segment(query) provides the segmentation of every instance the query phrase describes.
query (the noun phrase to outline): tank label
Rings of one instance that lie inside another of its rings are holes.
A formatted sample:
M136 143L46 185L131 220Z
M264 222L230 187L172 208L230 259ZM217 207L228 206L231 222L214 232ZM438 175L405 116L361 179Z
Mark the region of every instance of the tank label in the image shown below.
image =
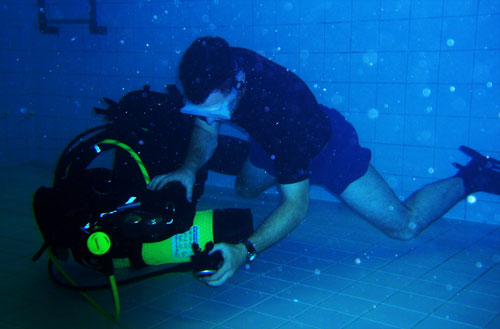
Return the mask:
M188 231L176 235L171 238L172 244L172 251L173 257L176 261L180 261L189 262L190 258L193 254L192 244L195 243L199 245L200 237L200 227L197 225L193 225Z

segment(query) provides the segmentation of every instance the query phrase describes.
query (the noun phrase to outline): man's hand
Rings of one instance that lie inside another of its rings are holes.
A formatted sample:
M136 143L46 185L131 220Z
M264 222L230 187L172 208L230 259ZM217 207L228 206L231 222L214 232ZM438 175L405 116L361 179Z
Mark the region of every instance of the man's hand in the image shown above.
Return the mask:
M235 244L219 243L215 244L213 250L209 253L211 254L217 251L220 251L224 260L223 265L217 272L210 276L199 279L205 283L210 286L218 286L222 285L225 281L232 277L238 268L246 261L247 251L243 244Z
M190 170L185 168L181 168L175 171L166 174L157 176L153 178L147 188L151 190L159 190L165 187L169 182L177 181L181 183L186 189L186 197L189 202L192 202L192 196L193 188L196 178L196 174Z

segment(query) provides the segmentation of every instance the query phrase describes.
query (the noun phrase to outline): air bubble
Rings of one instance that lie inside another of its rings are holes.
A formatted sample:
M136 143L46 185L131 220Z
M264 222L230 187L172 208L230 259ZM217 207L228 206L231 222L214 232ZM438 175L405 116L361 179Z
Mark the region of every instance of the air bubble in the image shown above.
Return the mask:
M434 174L435 173L435 169L431 167L429 168L428 169L428 173L430 174Z
M431 94L431 90L428 88L424 88L422 91L423 96L425 97L429 97Z
M361 264L361 262L360 258L356 258L355 260L355 264L359 264L357 265Z
M492 88L493 84L491 81L488 81L486 84L486 85L488 88Z
M455 42L453 39L448 39L447 42L446 42L449 47L453 47Z
M377 109L373 108L369 109L368 113L368 117L371 119L375 119L379 117L379 111Z
M470 195L467 197L467 201L469 204L473 204L477 202L477 200L475 196L474 195Z
M453 92L451 93L455 92L456 88L454 86L450 86L449 90L451 91L449 92Z
M376 53L367 53L363 55L362 60L363 63L371 67L378 61L378 54Z

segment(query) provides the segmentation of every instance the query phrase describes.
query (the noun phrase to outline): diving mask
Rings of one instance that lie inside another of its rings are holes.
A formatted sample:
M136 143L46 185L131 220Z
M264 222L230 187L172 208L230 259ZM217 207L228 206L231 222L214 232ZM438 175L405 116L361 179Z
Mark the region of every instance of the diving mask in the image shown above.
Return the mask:
M236 100L237 94L237 90L233 87L230 94L224 98L221 102L218 102L212 105L204 105L207 101L201 104L194 104L186 100L184 107L181 108L180 112L186 114L205 117L215 120L229 120L231 117L231 107L232 103ZM212 92L207 99L208 100L213 94Z

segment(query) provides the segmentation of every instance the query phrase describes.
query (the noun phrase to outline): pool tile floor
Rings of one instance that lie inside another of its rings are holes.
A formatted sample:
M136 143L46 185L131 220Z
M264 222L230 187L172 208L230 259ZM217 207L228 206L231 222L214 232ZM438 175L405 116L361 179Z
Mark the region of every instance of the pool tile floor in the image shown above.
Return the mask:
M5 169L1 175L2 185L0 232L0 280L2 295L0 306L0 327L5 328L251 328L475 328L500 328L500 226L441 219L416 239L406 242L392 240L366 223L342 204L312 200L307 218L292 234L264 253L250 266L243 267L221 288L207 287L194 279L190 273L175 273L149 279L119 288L122 305L120 321L114 323L106 319L78 294L55 285L48 276L46 255L35 264L30 260L42 241L33 221L31 198L36 188L42 185L50 186L52 173L50 169L27 165ZM251 201L240 199L230 190L208 187L199 205L200 209L235 207L248 207L252 209L255 223L259 223L278 202L276 196L266 195ZM108 290L89 293L100 304L111 311L113 304Z

